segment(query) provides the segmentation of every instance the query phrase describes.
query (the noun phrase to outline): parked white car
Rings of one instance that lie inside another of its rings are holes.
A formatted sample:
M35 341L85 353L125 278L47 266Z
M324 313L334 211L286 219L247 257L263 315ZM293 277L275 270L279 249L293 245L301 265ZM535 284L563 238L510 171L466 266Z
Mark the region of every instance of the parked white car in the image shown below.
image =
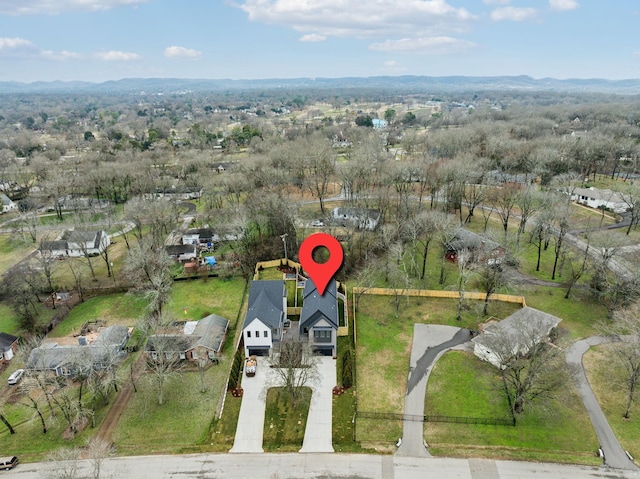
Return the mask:
M25 370L23 369L18 369L10 375L8 379L8 384L10 385L14 385L21 381L23 375L24 375Z

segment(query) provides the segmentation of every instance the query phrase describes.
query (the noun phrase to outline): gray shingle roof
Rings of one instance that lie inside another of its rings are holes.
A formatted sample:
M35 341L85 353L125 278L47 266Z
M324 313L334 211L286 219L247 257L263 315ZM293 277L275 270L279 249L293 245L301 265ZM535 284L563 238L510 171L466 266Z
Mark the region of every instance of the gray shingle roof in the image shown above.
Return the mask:
M272 328L278 328L285 316L283 308L284 280L253 280L250 285L248 308L243 325L243 330L253 319L258 318L267 325Z
M327 286L325 290L324 295L320 295L313 281L310 279L306 281L303 293L303 305L300 317L300 328L310 328L318 321L324 317L330 324L336 328L338 327L337 286L336 281L332 279Z
M473 342L491 349L496 346L496 337L506 338L512 346L514 351L521 351L533 341L539 342L548 337L550 331L560 323L562 319L531 307L524 307L498 323L488 326L484 332L472 339Z
M228 320L214 314L208 316L197 321L195 327L191 333L179 334L163 334L150 336L147 342L146 351L179 352L185 352L196 347L203 347L214 351L219 352L225 337L229 322Z

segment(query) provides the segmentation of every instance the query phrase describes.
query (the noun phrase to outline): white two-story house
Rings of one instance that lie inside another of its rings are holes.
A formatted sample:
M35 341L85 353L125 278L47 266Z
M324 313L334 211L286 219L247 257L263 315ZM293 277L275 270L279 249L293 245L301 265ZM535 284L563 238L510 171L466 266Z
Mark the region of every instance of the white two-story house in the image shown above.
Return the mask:
M287 309L287 301L285 284L283 280L256 280L251 282L248 303L248 308L243 325L243 334L245 356L255 355L264 356L269 355L274 344L282 339L284 325Z

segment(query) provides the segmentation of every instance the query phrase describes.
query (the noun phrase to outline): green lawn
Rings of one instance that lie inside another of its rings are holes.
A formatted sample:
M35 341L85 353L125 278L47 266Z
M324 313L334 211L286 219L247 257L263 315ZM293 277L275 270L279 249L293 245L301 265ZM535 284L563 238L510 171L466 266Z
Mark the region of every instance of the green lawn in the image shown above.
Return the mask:
M596 436L580 397L572 384L568 384L566 389L558 392L556 397L543 403L532 404L519 416L515 427L440 423L425 423L425 439L434 455L471 457L475 456L510 459L548 461L596 465L601 462L594 453L598 446ZM488 363L482 362L470 353L453 351L442 356L431 373L427 389L425 413L455 416L492 417L508 417L508 406L500 389L500 381L496 369Z
M74 333L78 333L83 324L86 322L100 319L105 321L107 325L121 324L127 326L134 326L139 318L144 315L146 304L145 298L138 294L112 294L108 295L91 298L79 304L72 309L65 320L52 330L49 336L54 337L62 337Z
M640 457L640 403L638 398L632 406L629 419L622 418L626 405L626 397L622 383L623 379L621 365L613 352L614 344L607 344L590 348L583 357L583 362L588 379L603 411L616 436L624 449L629 451L634 458Z
M138 383L138 392L133 394L118 424L113 437L114 444L119 454L128 455L163 453L173 454L211 450L210 441L210 426L222 399L228 369L226 361L221 361L220 365L210 367L206 373L206 393L200 393L200 376L198 372L180 372L171 377L165 389L165 404L159 405L153 379L148 375L143 377Z
M237 398L227 391L222 416L220 419L216 418L212 421L210 430L211 444L214 451L219 452L228 452L233 445L242 398Z
M563 320L558 327L568 331L571 338L576 339L599 333L594 326L608 316L607 309L600 303L594 302L588 292L575 288L570 299L563 298L566 292L563 288L557 288L537 286L530 286L524 292L527 305L556 316Z
M3 332L14 335L18 335L20 331L19 320L10 306L3 302L4 303L0 303L0 331Z
M0 274L6 272L9 268L13 266L30 252L35 250L38 245L34 243L21 241L10 234L0 234Z
M310 387L303 387L303 395L294 406L285 389L278 387L272 387L267 391L265 415L263 445L265 452L284 451L297 452L302 447L312 392Z
M230 320L233 326L242 301L245 284L245 280L239 277L233 277L229 279L213 278L205 278L196 280L175 282L172 287L171 297L165 311L175 319L184 319L197 320L210 314L216 314Z
M476 309L482 305L480 301L471 302L471 308L463 313L461 322L456 321L456 301L427 298L410 298L407 302L404 298L399 318L395 318L394 306L392 297L365 295L360 302L360 310L357 315L357 367L358 410L369 412L402 413L404 408L404 402L414 323L440 324L477 329L478 323L486 319ZM357 419L357 437L359 441L373 440L388 441L396 439L401 431L401 423L397 421L377 421ZM504 318L517 309L519 305L495 302L491 306L491 313L499 318Z

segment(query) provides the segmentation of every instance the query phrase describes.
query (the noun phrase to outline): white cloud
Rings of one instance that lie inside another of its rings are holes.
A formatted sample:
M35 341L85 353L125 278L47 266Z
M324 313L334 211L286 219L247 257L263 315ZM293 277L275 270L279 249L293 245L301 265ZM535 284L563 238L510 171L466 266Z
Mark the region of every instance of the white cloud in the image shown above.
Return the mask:
M41 58L47 60L54 60L61 61L73 59L78 59L82 56L74 52L64 51L55 52L55 51L41 49L30 41L22 38L14 37L16 38L0 38L0 57L11 57L25 59Z
M0 38L0 56L6 57L15 56L37 56L40 50L30 41L18 37L10 38L4 37L6 38Z
M0 14L17 15L28 15L57 14L68 11L102 11L121 6L131 5L134 6L141 3L145 3L149 0L21 0L17 1L5 0L0 0Z
M563 11L572 10L578 8L579 5L577 0L549 0L549 5L552 10Z
M505 5L510 3L510 0L483 0L484 5L485 4L492 5Z
M179 46L169 46L164 51L164 56L168 58L181 58L196 59L202 57L202 52L194 49L191 49Z
M464 8L457 8L450 5L444 0L381 0L365 2L358 0L241 0L235 5L245 11L251 21L285 26L303 33L311 32L318 35L362 38L393 37L403 37L409 32L416 36L429 36L449 34L468 30L468 23L477 18Z
M65 50L58 52L47 50L41 52L41 56L47 59L59 61L74 60L78 60L83 57L79 54L74 52L70 52Z
M640 58L640 51L636 51L632 53L632 56Z
M384 42L371 44L369 48L372 50L388 52L409 53L417 53L435 55L442 55L460 53L476 47L476 44L463 40L445 36L439 36L435 37L407 38L396 40L387 40Z
M523 21L530 20L536 17L538 12L535 8L504 7L495 9L491 14L491 18L496 21L508 20L515 21Z
M396 61L392 60L391 61L387 61L383 63L383 65L382 70L388 73L401 73L407 71L407 68L399 64Z
M326 40L327 38L326 36L317 34L306 34L308 35L304 35L298 40L301 42L321 42Z
M135 53L128 52L114 51L110 51L106 52L97 53L95 56L100 59L106 61L135 61L143 59L141 56Z

